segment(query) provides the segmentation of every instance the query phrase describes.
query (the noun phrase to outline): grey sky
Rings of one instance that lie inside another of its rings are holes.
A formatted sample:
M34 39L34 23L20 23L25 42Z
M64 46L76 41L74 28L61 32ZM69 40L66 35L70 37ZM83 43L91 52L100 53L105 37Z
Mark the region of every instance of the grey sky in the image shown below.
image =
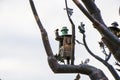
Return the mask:
M68 80L72 80L74 79L76 74L54 74L49 67L47 61L47 57L44 50L39 29L35 21L29 4L29 0L1 0L0 3L0 50L0 78L3 80L48 80L46 79L53 80L63 80L61 79ZM57 51L58 42L54 40L55 36L54 35L54 30L57 28L62 29L60 28L67 25L70 30L70 25L68 19L64 10L62 9L65 7L64 2L64 0L34 0L37 10L43 24L48 32L50 39L52 47L54 53L57 53L58 49ZM76 24L76 27L83 21L86 25L86 31L88 42L89 43L90 47L95 53L99 53L103 56L100 52L99 47L97 43L100 39L100 35L95 33L97 31L96 30L92 28L91 22L87 19L75 5L71 0L67 5L74 9L74 12L72 18ZM118 16L118 9L120 2L119 0L96 0L96 2L102 10L103 19L104 19L107 25L110 25L113 21L117 21L120 22L120 16ZM107 70L104 66L97 65L95 65L99 63L87 53L83 46L76 44L76 64L80 64L81 60L85 60L85 59L90 57L91 59L90 64L91 64L99 68L103 67L104 72L107 73L111 80L113 80L110 73ZM76 34L77 32L76 38L81 41L82 36L76 28ZM86 76L82 75L82 79L80 80L87 80L90 79ZM114 64L112 61L114 60L112 58L111 63Z

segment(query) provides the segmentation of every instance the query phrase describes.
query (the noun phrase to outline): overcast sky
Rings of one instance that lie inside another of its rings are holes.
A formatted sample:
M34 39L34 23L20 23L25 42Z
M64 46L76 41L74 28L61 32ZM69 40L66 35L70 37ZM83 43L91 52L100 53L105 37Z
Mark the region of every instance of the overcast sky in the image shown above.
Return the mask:
M47 57L42 43L41 36L39 29L35 21L29 4L29 0L0 0L0 78L3 80L55 80L74 80L76 74L54 74L51 70L47 62ZM58 42L54 39L55 37L54 32L56 28L60 29L64 26L66 26L71 30L71 27L67 17L66 12L62 9L65 7L64 0L34 0L38 13L44 26L48 32L51 45L52 45L52 49L55 55L58 51ZM74 14L73 12L72 18L75 23L76 27L76 37L78 40L82 42L82 36L79 32L77 28L77 27L80 23L81 22L85 23L86 27L85 26L86 30L87 40L91 50L102 57L104 57L102 54L98 44L98 41L100 41L100 36L98 32L93 28L91 23L75 5L72 1L69 0L68 5L69 7L74 9ZM120 5L120 1L118 0L96 0L96 2L101 10L101 13L105 22L109 27L113 21L117 21L120 25L120 17L118 14L118 9ZM84 59L90 58L90 65L93 65L101 69L108 75L105 75L111 79L109 80L114 80L108 70L100 63L89 55L83 46L76 43L76 57L75 64L80 64L82 60L86 60ZM81 80L89 80L89 79L86 75L82 75L82 76ZM114 59L113 57L110 61L113 66L114 64ZM69 31L69 35L70 33L71 31Z

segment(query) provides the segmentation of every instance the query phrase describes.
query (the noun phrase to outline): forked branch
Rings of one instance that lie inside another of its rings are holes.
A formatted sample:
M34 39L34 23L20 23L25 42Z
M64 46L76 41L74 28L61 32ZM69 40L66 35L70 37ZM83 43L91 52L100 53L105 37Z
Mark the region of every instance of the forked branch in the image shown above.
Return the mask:
M89 76L91 80L109 80L107 78L101 70L87 64L73 65L64 65L58 64L58 63L56 59L53 55L53 53L51 49L51 45L50 47L48 36L46 31L42 25L42 24L39 18L35 8L34 4L32 0L29 0L30 2L31 7L36 21L39 27L42 37L43 42L46 52L46 53L48 57L48 61L49 65L55 74L56 73L80 73L85 74Z
M82 0L88 10L89 11L86 10L78 0L73 0L73 1L78 7L86 16L93 24L94 27L98 30L102 37L102 39L105 44L109 49L111 53L112 53L116 60L120 62L120 42L119 38L112 33L107 27L104 23L104 22L101 17L99 9L97 7L93 1L94 0Z
M120 40L111 32L110 32L105 24L101 23L102 22L98 20L89 13L82 5L78 0L73 0L73 1L77 6L83 13L93 24L98 31L103 35L101 36L104 36L109 39L113 42L115 43L113 44L120 45ZM88 1L93 1L91 0L83 0L87 2ZM93 2L92 4L94 4ZM86 4L86 6L87 6L87 5ZM95 7L95 6L94 5L94 7Z
M87 45L85 37L86 37L84 33L83 34L83 41L86 49L89 53L91 55L96 59L105 65L111 73L116 80L120 80L120 78L116 71L115 70L112 65L111 65L105 60L104 60L98 56L93 53L89 48Z

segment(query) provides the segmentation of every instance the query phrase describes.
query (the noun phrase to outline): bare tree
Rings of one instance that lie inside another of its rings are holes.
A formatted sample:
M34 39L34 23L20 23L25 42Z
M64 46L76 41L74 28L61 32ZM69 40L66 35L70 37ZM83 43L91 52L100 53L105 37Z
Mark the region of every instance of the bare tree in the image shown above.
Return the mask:
M102 18L99 8L96 6L95 1L96 0L82 0L86 8L86 10L83 6L78 0L73 0L73 1L76 5L86 16L93 24L93 26L101 35L101 42L99 42L100 46L103 50L103 54L104 53L106 57L107 58L103 59L91 51L87 45L86 40L85 30L85 26L82 22L81 25L79 27L80 32L83 34L83 44L90 55L91 55L102 63L106 66L113 76L115 80L120 80L120 78L116 71L111 64L108 63L108 61L110 58L112 54L118 62L120 62L120 41L118 37L107 27ZM56 57L54 56L53 52L49 43L49 39L47 33L47 32L41 22L39 17L38 16L36 9L32 0L29 0L30 2L31 7L36 21L39 27L42 37L43 42L46 52L48 58L48 62L50 67L54 73L77 73L85 74L89 76L91 80L108 80L108 79L102 71L103 70L98 69L95 67L91 65L88 65L89 59L86 59L86 61L81 63L80 65L75 65L74 62L74 57L75 33L75 25L70 16L71 16L71 13L69 12L70 8L68 8L67 4L67 0L65 0L66 8L67 13L69 21L70 21L72 29L72 35L70 42L73 45L70 45L70 50L72 53L71 58L70 56L71 62L71 64L62 64L58 63L58 61ZM110 53L108 55L105 51L105 49L104 44L109 49ZM78 74L75 80L79 80L80 77L79 74ZM119 63L115 63L117 64L115 65L119 65ZM61 38L64 39L64 37ZM66 47L64 48L69 48L67 47ZM66 51L62 52L65 53L65 52ZM60 55L59 55L60 57L62 56ZM63 58L64 60L64 55Z

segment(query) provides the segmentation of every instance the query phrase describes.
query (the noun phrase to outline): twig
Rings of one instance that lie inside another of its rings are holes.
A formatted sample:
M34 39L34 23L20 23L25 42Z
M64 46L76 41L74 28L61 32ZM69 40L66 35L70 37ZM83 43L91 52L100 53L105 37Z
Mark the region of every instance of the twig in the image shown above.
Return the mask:
M99 42L100 48L101 48L104 50L102 51L105 55L105 61L108 61L109 60L111 56L111 51L108 55L105 49L105 44L101 41Z
M72 43L71 48L72 46L72 52L71 65L74 65L74 61L75 57L74 58L75 52L75 27L74 23L71 18L68 12L68 9L67 0L65 0L66 9L68 18L72 26L72 37L71 41Z
M113 34L113 33L108 30L106 25L102 24L92 16L90 14L82 5L78 0L73 0L73 1L84 14L93 24L95 27L96 25L97 30L103 35L107 38L113 42L117 45L119 46L120 44L120 40L114 35ZM87 1L88 0L86 0L86 1ZM94 2L93 1L93 3L94 3ZM102 32L103 33L101 33L101 32Z
M112 65L111 65L106 61L101 58L93 53L92 52L87 45L85 38L86 37L84 33L83 34L83 40L86 50L95 58L106 66L109 70L113 76L116 80L120 80L120 78L116 71L115 70Z
M104 60L107 61L109 60L111 56L111 52L108 53L110 54L108 54L106 59Z

